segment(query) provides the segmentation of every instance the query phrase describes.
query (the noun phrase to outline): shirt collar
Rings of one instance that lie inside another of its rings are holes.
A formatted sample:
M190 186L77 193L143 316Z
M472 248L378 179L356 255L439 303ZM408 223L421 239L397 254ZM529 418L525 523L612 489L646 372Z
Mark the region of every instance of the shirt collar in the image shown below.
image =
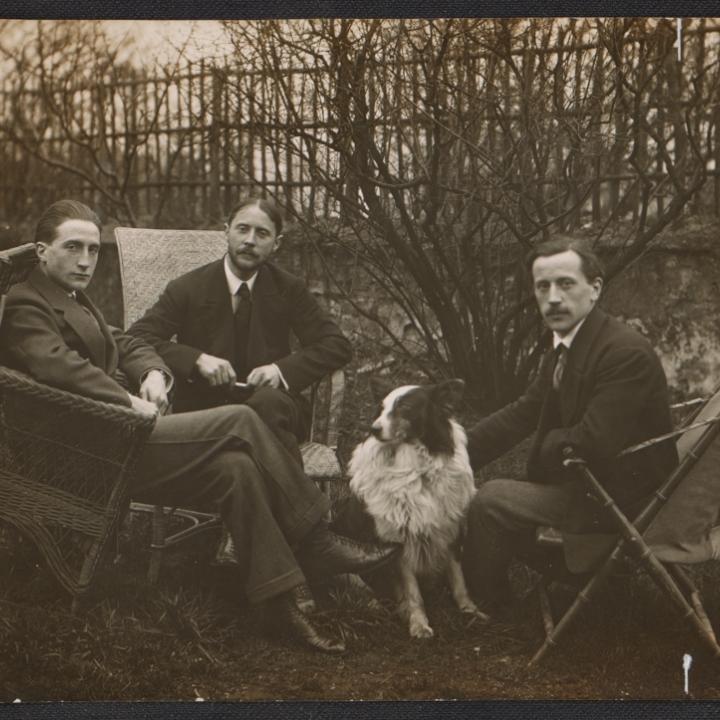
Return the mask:
M247 280L240 280L232 271L229 259L226 253L224 260L224 269L228 288L231 296L235 296L241 284L246 284L251 294L257 277L257 271Z
M562 344L569 350L580 328L585 321L587 316L576 324L572 330L563 337L561 337L555 332L553 332L553 348L555 349Z

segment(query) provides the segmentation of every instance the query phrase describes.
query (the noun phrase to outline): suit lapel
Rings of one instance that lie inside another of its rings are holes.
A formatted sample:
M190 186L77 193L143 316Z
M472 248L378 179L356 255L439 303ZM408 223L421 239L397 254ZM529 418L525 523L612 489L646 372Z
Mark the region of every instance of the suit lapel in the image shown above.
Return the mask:
M199 306L202 320L205 324L209 354L224 358L232 362L234 351L234 336L232 302L224 270L224 257L214 263L207 275L204 287L198 288L198 296L202 301Z
M103 359L104 365L100 366L105 368L106 372L113 373L117 368L119 360L119 355L117 345L112 335L110 328L105 321L101 313L92 302L85 292L77 291L77 304L80 305L83 315L92 322L92 319L88 317L88 311L94 319L104 339L102 346Z
M110 366L106 362L114 356L117 363L117 349L107 326L97 310L88 299L84 297L91 315L87 313L79 303L68 295L61 287L47 277L41 269L37 268L28 279L35 288L47 301L79 338L87 349L89 359L97 366L107 371Z
M560 390L560 408L563 425L573 423L587 371L588 365L592 356L592 347L597 336L605 322L607 316L599 308L594 308L588 315L576 335L568 352L567 363Z

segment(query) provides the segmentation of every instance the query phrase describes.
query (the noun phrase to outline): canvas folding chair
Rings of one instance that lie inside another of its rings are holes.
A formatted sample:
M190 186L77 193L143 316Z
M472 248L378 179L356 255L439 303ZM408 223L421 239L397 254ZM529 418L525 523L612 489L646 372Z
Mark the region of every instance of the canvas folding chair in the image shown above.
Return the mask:
M685 428L627 449L623 454L641 451L649 445L676 437L679 465L662 486L658 489L642 512L632 521L622 512L595 477L585 461L567 449L565 465L574 469L592 497L599 503L616 528L618 540L557 623L551 617L547 597L541 587L541 602L547 639L529 662L531 666L539 662L572 624L583 607L590 603L620 563L629 558L638 564L676 608L715 658L720 658L720 650L714 630L702 603L699 591L682 565L720 559L720 528L717 524L720 505L720 389L703 405Z
M127 408L97 401L47 386L20 372L0 366L0 520L13 525L39 548L49 568L63 587L74 596L74 606L91 587L106 551L110 548L120 519L128 507L128 496L139 454L154 425L154 418L145 417ZM0 253L0 311L4 306L4 296L12 284L23 280L37 262L35 245L29 244Z
M123 321L126 329L155 303L169 281L189 271L222 257L227 247L225 233L221 231L131 228L117 227L115 233L119 260L123 299ZM337 453L340 416L344 392L344 374L340 369L313 387L310 398L312 410L310 440L300 447L306 474L326 490L327 483L344 476ZM131 510L152 513L151 557L148 576L152 583L157 580L165 551L202 533L223 528L220 517L213 513L203 513L185 509L155 506L132 502ZM229 533L224 532L214 561L219 564L231 564L235 562L234 550ZM182 526L177 530L170 532L170 522Z

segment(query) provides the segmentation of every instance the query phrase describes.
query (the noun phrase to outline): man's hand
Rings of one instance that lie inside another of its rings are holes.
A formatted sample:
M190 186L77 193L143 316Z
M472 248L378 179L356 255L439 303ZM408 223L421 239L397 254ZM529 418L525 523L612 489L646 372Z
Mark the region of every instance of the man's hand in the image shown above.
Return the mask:
M209 385L214 387L234 384L237 378L236 374L231 364L228 360L203 353L197 359L195 365L197 371L200 376L207 381Z
M159 370L155 369L148 372L139 389L139 395L141 399L153 403L157 408L161 415L167 411L169 405L167 393L165 375Z
M252 370L248 376L247 383L255 387L268 387L277 388L281 387L282 383L280 372L276 365L270 364L258 367Z
M158 406L154 403L137 396L128 393L129 397L130 397L132 409L145 416L154 416L158 414Z

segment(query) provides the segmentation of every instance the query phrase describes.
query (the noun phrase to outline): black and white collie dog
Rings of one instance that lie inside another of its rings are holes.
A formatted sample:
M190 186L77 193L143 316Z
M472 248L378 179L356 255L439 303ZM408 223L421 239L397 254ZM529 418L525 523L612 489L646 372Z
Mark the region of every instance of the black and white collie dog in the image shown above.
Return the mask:
M427 618L418 581L419 576L446 574L455 602L460 610L484 620L488 617L480 612L469 596L459 560L459 550L466 512L475 490L463 428L451 417L464 392L464 381L456 379L431 386L408 385L392 390L384 399L378 416L372 424L370 437L354 449L350 465L350 489L374 523L374 534L379 540L401 543L404 548L395 565L386 566L393 574L391 584L401 615L408 624L410 635L417 638L431 637L433 632Z

